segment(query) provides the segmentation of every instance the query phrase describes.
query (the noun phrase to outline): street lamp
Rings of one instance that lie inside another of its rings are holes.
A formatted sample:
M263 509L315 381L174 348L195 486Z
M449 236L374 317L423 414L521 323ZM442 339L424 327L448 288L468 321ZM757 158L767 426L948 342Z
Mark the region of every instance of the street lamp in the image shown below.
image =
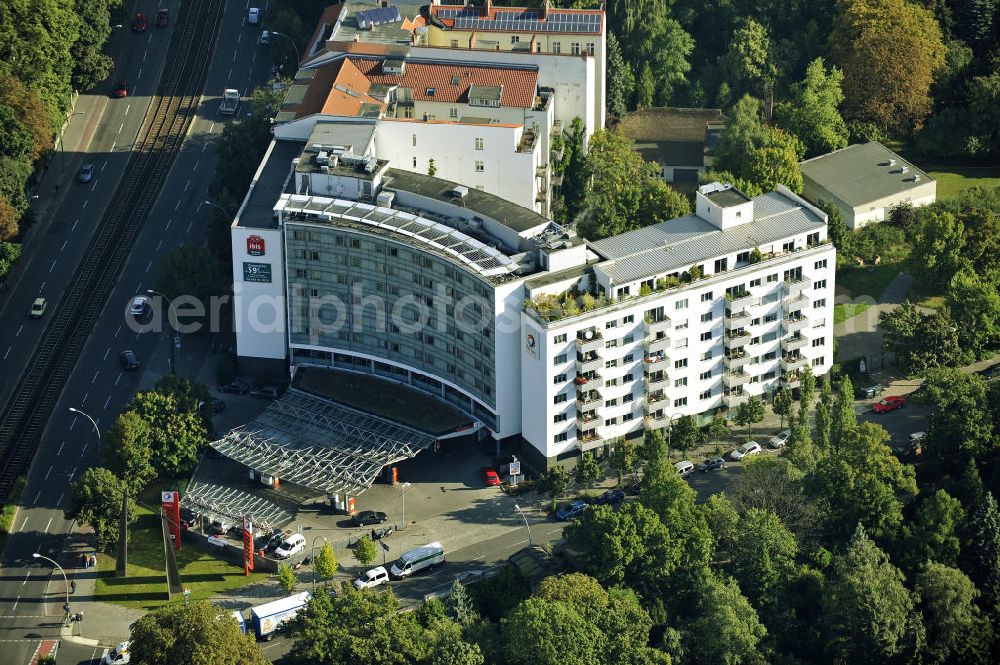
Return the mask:
M66 165L65 164L65 156L63 136L63 130L60 126L59 135L59 141L61 157L61 163L62 171L65 172ZM70 114L67 118L65 125L67 127L72 117L78 115L85 115L84 111L78 111Z
M100 447L101 441L101 433L97 424L91 416L84 412L73 407L69 407L68 410L71 412L84 416L91 424L98 437L98 442Z
M70 590L68 580L64 570L57 562L50 558L36 552L32 554L33 558L39 559L43 559L53 564L57 568L58 568L64 579L65 585L65 597L66 599L65 604L68 614L69 602L69 596Z
M670 456L671 438L672 430L672 426L675 418L683 417L683 414L675 413L669 417L668 422L667 454L669 462Z
M152 289L148 289L147 292L150 295L156 295L166 299L168 302L168 321L170 325L172 333L170 347L170 374L176 374L176 347L179 343L179 335L174 325L174 321L170 315L170 310L173 309L173 300L164 294Z
M271 31L270 34L274 36L278 36L283 38L287 40L292 46L295 52L296 56L296 68L300 62L301 64L301 59L299 55L299 51L297 46L293 39L286 35L282 33Z
M412 484L408 482L404 482L401 486L401 516L402 528L405 529L406 527L405 512L405 497L406 491Z
M230 212L226 208L221 205L214 202L206 199L203 203L206 205L214 207L221 211L224 215L229 216Z
M532 543L530 531L530 527L526 517L522 510L518 504L514 504L514 508L520 515L524 521L527 531L529 546L530 548L532 545Z
M313 537L312 546L312 559L314 575L313 573L313 592L315 592L316 582L316 578L318 577L318 573L316 571L316 561L315 552L316 544L317 540L321 539L326 542L328 542L327 538L321 535Z

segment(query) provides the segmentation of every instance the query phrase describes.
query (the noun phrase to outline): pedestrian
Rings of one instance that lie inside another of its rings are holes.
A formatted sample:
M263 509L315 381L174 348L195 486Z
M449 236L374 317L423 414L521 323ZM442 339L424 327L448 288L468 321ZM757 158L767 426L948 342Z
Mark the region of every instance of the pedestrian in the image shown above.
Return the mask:
M97 556L95 551L91 556L91 565L93 568L97 568Z
M91 564L91 559L90 554L85 554L85 569L89 569Z
M71 593L75 593L76 589L76 584L75 580L72 580L70 584L71 592Z

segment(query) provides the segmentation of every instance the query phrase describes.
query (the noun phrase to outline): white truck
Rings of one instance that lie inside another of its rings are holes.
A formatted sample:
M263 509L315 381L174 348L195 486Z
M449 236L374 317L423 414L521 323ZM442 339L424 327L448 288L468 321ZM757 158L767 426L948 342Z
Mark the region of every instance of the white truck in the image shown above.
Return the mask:
M240 92L236 89L225 89L221 101L219 112L220 115L231 115L235 114L240 104Z
M311 594L307 592L303 592L259 606L250 608L250 622L256 635L259 640L270 640L274 635L275 630L284 622L293 618L307 604Z

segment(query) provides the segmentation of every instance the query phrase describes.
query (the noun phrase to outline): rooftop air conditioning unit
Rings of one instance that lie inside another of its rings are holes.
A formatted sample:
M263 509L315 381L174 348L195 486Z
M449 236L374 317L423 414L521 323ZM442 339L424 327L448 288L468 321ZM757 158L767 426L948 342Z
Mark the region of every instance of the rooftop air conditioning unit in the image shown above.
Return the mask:
M391 208L394 201L395 196L395 192L389 191L382 191L377 195L376 200L377 205L381 207Z
M449 191L450 196L457 198L464 199L468 193L468 188L464 186L458 185Z

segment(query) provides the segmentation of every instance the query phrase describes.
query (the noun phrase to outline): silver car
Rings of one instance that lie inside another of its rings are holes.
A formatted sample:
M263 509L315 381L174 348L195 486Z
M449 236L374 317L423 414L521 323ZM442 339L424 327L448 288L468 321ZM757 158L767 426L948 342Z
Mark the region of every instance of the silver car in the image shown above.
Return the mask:
M94 173L95 167L93 164L84 164L81 169L78 176L78 181L81 183L87 183L91 181Z

